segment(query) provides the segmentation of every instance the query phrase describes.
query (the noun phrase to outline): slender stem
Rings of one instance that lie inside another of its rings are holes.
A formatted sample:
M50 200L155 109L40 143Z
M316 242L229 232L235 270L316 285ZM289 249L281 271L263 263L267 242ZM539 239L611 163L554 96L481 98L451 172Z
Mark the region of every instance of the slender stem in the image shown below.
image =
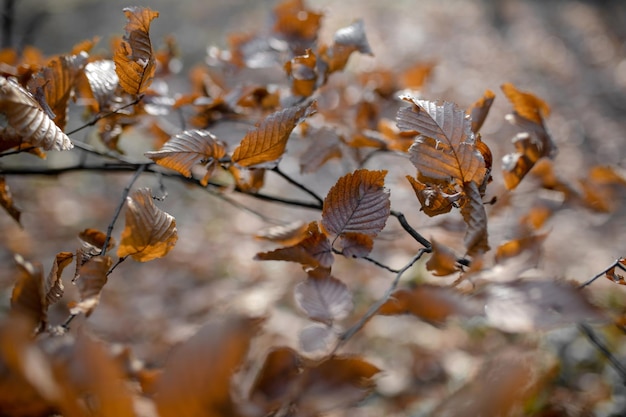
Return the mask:
M600 338L592 329L591 327L583 323L579 323L578 328L587 338L605 357L611 364L614 369L620 376L624 385L626 385L626 367L614 356L610 350Z
M93 119L89 122L71 131L66 133L67 136L74 134L86 128L94 125L100 120L118 113L123 110L127 108L131 107L139 103L143 99L143 95L141 95L137 97L136 96L135 100L109 112L98 115Z
M624 258L619 258L616 260L609 266L599 273L594 276L590 279L579 286L578 288L581 289L591 284L599 278L606 274L607 272L616 267L626 271L626 267L624 267L621 263L622 259Z
M104 242L102 251L100 255L103 256L106 254L108 244L111 238L111 235L116 222L126 202L128 196L133 185L139 177L145 170L147 167L144 163L138 167L129 184L125 187L119 204L107 229L107 233Z
M393 273L398 273L399 271L388 266L379 261L367 256L363 257L357 259L362 259L367 261L381 268ZM334 246L334 240L331 244L331 248L332 252L339 255L346 256L342 250L338 250L333 247L332 246L333 244ZM336 236L335 241L337 238Z
M380 309L391 297L398 285L403 274L410 268L426 253L428 253L428 249L420 249L416 255L405 265L399 270L398 270L395 278L383 296L374 304L367 311L356 323L342 334L340 336L337 343L330 354L333 354L359 331L360 331L371 318L378 313Z
M4 153L0 153L0 158L7 156L18 154L30 151L31 150L36 149L36 147L32 146L27 146L29 147L21 148L16 149L18 150L9 151Z
M396 211L392 210L391 215L397 218L398 221L404 230L410 235L419 243L423 246L430 251L432 247L431 243L414 229L407 221L403 213Z
M315 199L320 205L320 209L324 202L322 198L315 193L315 192L304 185L298 182L279 169L279 167L277 166L271 170L275 172L291 184L295 186L303 191Z

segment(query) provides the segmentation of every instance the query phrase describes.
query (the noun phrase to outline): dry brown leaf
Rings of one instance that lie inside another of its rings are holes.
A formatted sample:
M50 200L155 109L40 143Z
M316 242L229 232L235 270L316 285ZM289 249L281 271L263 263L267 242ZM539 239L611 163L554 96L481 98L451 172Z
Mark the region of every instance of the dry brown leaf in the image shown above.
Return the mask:
M250 343L256 332L258 322L247 318L230 316L207 324L195 335L175 350L169 358L162 375L157 383L154 400L160 417L177 417L184 416L207 417L238 416L236 406L231 396L231 378L245 358Z
M506 83L501 86L502 90L514 107L514 111L521 117L530 121L538 125L543 125L543 120L550 115L550 108L546 102L533 94L518 90L512 83Z
M467 226L467 229L464 241L467 252L470 256L478 255L489 251L487 223L487 216L478 187L474 182L464 184L463 190L466 198L461 208L461 213Z
M4 176L0 176L0 204L6 211L17 223L21 225L20 220L21 214L21 210L16 206L10 189L8 185Z
M316 55L308 48L303 55L296 56L289 61L286 62L284 67L288 77L291 81L291 87L293 95L303 97L308 97L312 95L317 86L317 81L318 77L316 67Z
M243 167L249 167L263 164L274 163L282 156L285 150L287 142L291 133L298 123L299 123L317 111L316 102L314 101L307 105L291 107L273 113L268 116L255 128L249 131L244 137L239 145L234 151L232 157L232 161Z
M350 25L340 29L334 34L333 43L330 47L320 47L319 58L324 61L327 67L324 72L327 74L344 69L350 57L353 52L358 52L369 55L373 55L366 36L363 20L359 19Z
M255 379L250 392L250 399L264 409L267 414L279 408L282 403L292 392L301 373L302 367L302 359L297 352L288 347L274 347L267 355L264 362Z
M39 103L31 94L16 83L3 77L0 77L0 114L3 114L6 119L7 127L16 132L24 142L27 142L36 147L40 146L46 150L68 150L73 148L71 141L46 113Z
M538 235L529 234L518 238L507 241L499 245L496 251L495 258L497 263L501 263L509 259L517 256L524 252L528 251L531 255L527 262L534 264L538 261L541 251L541 247L547 236L547 234L536 234Z
M542 156L542 152L536 143L532 141L529 133L519 133L513 140L516 152L505 155L502 160L503 175L506 187L510 190L516 187Z
M297 304L307 315L310 319L330 325L336 321L344 319L349 315L353 308L352 294L343 282L329 275L318 277L310 275L306 280L298 284L294 289L295 299Z
M11 299L11 309L27 317L32 321L41 325L45 325L47 318L47 313L46 296L44 290L43 270L41 264L28 262L21 255L15 255L14 259L19 271L19 275L13 288Z
M401 73L400 76L401 83L403 87L408 89L417 90L421 89L424 85L426 81L430 76L436 64L432 62L421 62L413 65Z
M330 235L338 236L347 233L354 233L363 234L374 238L383 229L390 214L390 207L389 192L384 186L384 181L387 171L372 171L364 169L359 169L340 178L329 191L324 201L321 222L323 229Z
M334 260L331 246L327 236L320 232L317 222L311 222L308 226L303 238L295 245L277 249L269 252L258 253L255 257L256 260L278 260L295 262L300 263L306 269L314 269L319 267L326 268L330 268Z
M107 234L99 230L91 228L87 228L80 232L78 236L79 240L83 243L83 248L89 248L92 253L97 251L97 254L101 252L104 246L106 239ZM111 250L116 244L114 237L110 237L107 246L107 251Z
M254 168L250 169L242 168L241 169L231 164L228 169L231 174L232 174L235 181L236 189L243 192L252 193L257 193L262 188L264 184L265 172L266 170L262 168Z
M467 112L470 116L471 120L471 130L474 134L478 133L484 122L487 116L489 111L492 104L495 99L495 94L491 90L487 89L481 98L471 105Z
M74 254L71 252L61 252L56 255L55 260L44 284L43 292L45 299L44 304L46 308L52 304L60 300L63 296L64 288L61 277L64 269L72 262Z
M321 25L321 20L323 15L307 8L303 0L284 0L273 9L275 21L274 22L273 31L291 43L298 44L313 42L316 38Z
M114 59L116 65L115 69L119 79L119 83L126 92L133 95L143 94L147 90L151 83L156 69L156 63L149 35L150 25L153 19L158 17L159 13L148 8L138 7L128 7L123 9L128 21L125 27L126 34L123 40L115 52Z
M266 240L289 246L294 245L306 238L309 225L301 221L296 221L285 225L273 226L258 232L254 235L257 239Z
M70 312L75 315L82 313L89 317L99 302L101 291L107 281L107 275L112 263L112 258L108 256L95 256L90 259L77 270L78 276L73 279L78 288L81 300L70 308Z
M331 159L336 158L341 158L342 154L340 144L343 140L334 129L324 127L307 134L307 139L310 143L309 147L304 151L300 157L300 173L312 173L318 170L324 164Z
M433 240L431 240L432 248L432 253L426 265L427 270L432 271L434 276L444 276L452 274L459 271L456 261L457 257L453 251L447 247Z
M339 247L343 256L351 258L362 258L367 256L372 251L374 242L372 237L366 234L347 232L349 233L344 233L339 236Z
M143 153L146 156L160 165L174 170L189 178L193 175L191 169L195 164L201 164L206 165L207 172L201 181L202 186L206 186L217 165L219 159L223 157L226 153L225 144L217 139L213 134L205 130L187 130L176 135L166 142L160 150Z
M461 194L457 192L450 186L445 186L446 190L442 189L445 187L436 184L434 185L427 185L408 175L406 177L410 183L421 205L421 209L426 214L431 217L450 212L454 206L454 203L459 200ZM450 192L449 195L446 191Z
M132 196L127 197L126 224L121 236L121 240L118 252L119 257L131 256L135 261L144 262L165 256L174 246L178 238L175 218L160 209L154 204L150 189L141 189L134 192Z

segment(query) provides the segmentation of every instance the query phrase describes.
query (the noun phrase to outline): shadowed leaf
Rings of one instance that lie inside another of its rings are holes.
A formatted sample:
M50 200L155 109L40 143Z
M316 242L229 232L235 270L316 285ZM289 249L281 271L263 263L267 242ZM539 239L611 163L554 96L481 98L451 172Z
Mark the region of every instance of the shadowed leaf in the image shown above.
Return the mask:
M202 185L206 186L211 175L217 165L217 161L226 154L225 145L212 134L205 130L188 130L176 135L166 142L160 150L156 151L146 152L144 155L154 161L159 165L172 169L188 177L192 176L191 168L197 164L202 164L206 165L207 173L201 181Z
M8 185L4 176L0 176L0 204L6 211L17 223L21 225L20 220L21 214L21 210L16 206L10 189Z
M291 86L292 92L295 96L308 97L315 91L317 82L316 57L314 53L309 49L307 49L304 55L297 56L286 62L284 67L288 77L291 81Z
M492 104L495 99L495 94L491 90L487 89L481 98L471 105L467 112L470 116L471 120L471 130L474 134L478 133L484 122L489 112L490 108Z
M152 81L156 67L156 64L149 35L151 21L159 16L159 13L148 8L138 7L129 7L123 9L128 21L125 27L126 35L116 51L114 56L115 68L121 86L129 94L136 95L144 93L150 85Z
M388 190L384 188L384 181L387 171L372 171L360 169L341 177L329 191L324 201L322 215L322 225L324 230L332 235L340 235L344 233L360 233L374 238L384 228L386 221L390 214L390 203Z
M255 128L249 131L244 137L239 145L234 151L232 157L232 161L243 167L248 167L262 164L273 163L283 155L289 137L296 125L309 116L316 112L316 102L315 101L305 106L299 106L283 109L269 115Z
M154 399L160 417L177 417L184 416L207 417L236 416L240 415L231 396L231 378L246 356L250 342L256 332L257 325L254 320L233 316L206 324L201 330L174 351L170 357L158 382Z
M339 280L329 275L318 277L310 276L306 280L298 284L294 290L296 303L308 316L310 319L322 322L331 325L334 321L346 318L353 308L352 295L345 284Z
M0 77L0 114L3 114L6 119L7 126L20 136L23 141L29 143L34 146L40 146L46 150L68 150L73 148L71 141L46 113L32 95L16 83L3 77Z
M308 135L307 139L310 143L309 147L303 152L300 158L300 169L301 173L312 173L318 170L324 164L332 158L341 158L342 154L340 145L341 139L335 130L327 128L321 128Z
M19 271L19 275L13 288L11 299L11 309L20 313L26 316L35 323L45 323L47 319L47 310L46 299L44 291L43 272L40 264L28 262L21 255L15 255L14 259Z
M352 233L348 232L339 236L339 246L342 253L345 257L354 258L362 258L367 256L372 251L374 242L372 237L366 234L358 233Z
M324 47L320 48L320 57L326 64L328 68L326 72L331 73L337 71L343 70L353 52L358 52L369 55L373 55L367 39L363 20L359 19L350 25L340 29L334 34L333 44L329 47Z
M279 408L284 399L290 394L295 382L301 373L302 365L302 360L296 351L288 347L278 347L272 349L267 355L264 362L255 379L250 392L250 399L255 403L260 405L268 413Z
M78 276L74 278L74 282L77 286L80 294L80 301L70 308L71 313L76 315L82 313L89 317L98 304L102 289L107 281L107 274L112 264L112 258L108 256L95 256L81 266L78 270Z
M55 260L49 273L47 278L44 283L45 306L48 307L62 298L64 292L64 288L61 277L64 269L72 262L74 256L72 252L61 252L56 255Z
M263 187L265 178L265 169L261 168L254 168L250 169L242 168L240 169L233 165L229 166L229 171L233 176L237 189L243 192L252 193L256 193Z
M626 278L622 275L615 272L616 268L620 268L622 271L626 271L626 258L620 258L617 263L617 267L615 266L611 268L606 272L605 277L610 280L621 285L626 285Z
M121 236L121 240L118 252L119 257L131 256L135 261L144 262L165 256L174 246L178 238L175 218L159 209L154 203L149 189L141 189L134 192L132 196L127 197L126 224Z

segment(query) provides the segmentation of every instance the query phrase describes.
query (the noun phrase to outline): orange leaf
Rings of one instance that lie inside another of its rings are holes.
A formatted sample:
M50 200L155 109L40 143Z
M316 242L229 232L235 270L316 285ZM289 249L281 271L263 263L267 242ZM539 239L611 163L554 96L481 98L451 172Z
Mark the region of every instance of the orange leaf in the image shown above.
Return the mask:
M18 207L16 207L12 194L4 176L0 176L0 204L15 221L19 224L21 224L20 222L21 212Z
M175 218L160 209L154 204L150 189L141 189L134 192L132 196L127 198L126 224L121 236L121 240L118 252L119 257L131 256L135 261L144 262L165 256L174 246L178 238Z
M352 295L345 284L341 281L329 275L324 275L317 277L313 275L309 275L307 279L296 286L294 290L296 303L307 315L310 319L330 325L335 321L345 319L353 308Z
M397 124L401 131L414 132L419 135L409 150L410 159L421 175L436 181L446 181L455 180L462 184L472 181L480 185L483 181L486 173L485 161L475 147L475 137L471 129L471 120L467 118L465 112L452 103L446 102L442 105L424 100L419 100L409 96L403 96L403 100L410 102L413 106L401 108L397 114Z
M334 258L332 252L330 243L325 235L320 232L317 222L310 222L305 235L296 245L277 249L269 252L259 253L255 256L255 260L278 260L295 262L299 263L306 268L318 268L316 267L328 268L332 265Z
M83 247L86 248L88 247L92 253L98 254L103 250L106 237L106 233L96 229L91 228L87 228L80 232L78 236L79 240L83 243ZM116 243L114 238L110 237L107 246L107 251L115 247Z
M284 153L287 141L291 133L297 124L317 111L316 102L314 101L307 105L292 107L281 110L271 114L264 119L257 127L249 131L244 137L239 145L234 151L232 157L232 161L243 167L247 167L274 162L280 158Z
M273 30L285 37L289 41L312 42L317 36L323 15L306 8L303 0L284 0L273 9L275 18Z
M490 108L492 104L495 99L495 94L491 90L487 89L481 98L471 105L467 112L470 116L471 122L471 131L476 134L482 126L488 114Z
M450 212L454 206L454 204L460 197L460 193L454 193L455 190L448 186L448 190L444 190L442 186L436 185L426 185L410 176L408 174L406 177L409 181L421 205L421 209L430 217ZM447 191L452 192L452 194L445 193Z
M285 63L285 70L292 83L292 92L295 96L308 97L315 91L318 77L316 69L316 55L309 49L307 49L304 55L295 56L295 57Z
M512 83L506 83L501 86L501 88L506 96L513 105L515 113L521 117L530 121L538 125L542 125L544 119L550 115L550 108L546 102L531 93L518 91Z
M329 191L324 201L322 213L322 226L327 233L338 236L344 233L358 233L367 235L373 238L383 229L390 214L390 203L388 190L384 188L384 181L387 171L371 171L364 169L360 169L341 177Z
M20 272L12 292L11 301L11 308L16 311L25 315L35 323L45 324L47 319L47 312L46 297L44 291L44 286L43 273L41 265L37 263L34 264L27 261L20 255L15 255L15 261Z
M324 47L320 48L320 57L326 64L328 68L326 73L331 73L337 71L343 70L347 63L352 53L357 51L364 54L373 55L366 36L363 20L359 19L350 25L340 29L335 33L332 46L328 48Z
M138 7L129 7L123 9L128 21L125 28L126 34L123 41L115 52L114 59L116 65L115 69L119 78L119 82L123 89L129 94L136 95L144 93L151 83L153 78L156 67L156 63L149 36L149 32L151 21L159 16L159 13L148 8Z
M408 69L403 71L400 77L401 79L402 86L409 89L416 90L421 89L425 83L427 79L431 74L435 66L435 64L431 62L424 63L420 63L414 64Z
M6 117L6 123L10 129L14 130L23 140L36 147L40 146L47 150L67 150L72 148L73 146L69 138L65 134L50 118L32 95L16 83L3 77L0 77L0 113Z
M275 347L267 355L264 362L255 379L250 392L250 399L255 403L261 405L267 413L279 408L282 402L286 399L300 374L302 366L302 359L297 352L288 347Z
M367 256L372 251L374 243L372 237L366 234L346 232L340 235L339 238L339 244L341 252L345 257L358 258L362 258Z
M530 261L538 261L542 244L545 240L548 234L542 234L538 235L529 235L510 240L498 246L495 257L497 263L501 263L506 260L517 256L523 252L528 251L533 254L533 255Z
M63 271L72 261L74 256L72 252L61 252L56 255L55 260L47 278L44 283L43 293L45 297L44 303L46 308L52 304L60 300L64 292L64 287L61 278Z
M225 145L207 130L187 130L173 137L165 143L161 149L157 151L146 152L144 155L154 161L159 165L172 169L188 177L192 176L191 168L197 164L202 164L206 165L207 173L201 181L202 185L206 186L211 175L217 164L217 161L225 155Z
M432 271L434 276L446 276L458 272L459 269L456 263L457 258L454 252L447 247L437 242L433 239L431 242L432 246L432 253L430 258L426 264L427 270Z
M250 342L257 330L257 323L250 319L239 317L230 317L206 324L199 332L175 350L169 358L162 375L157 383L154 399L160 417L176 417L185 416L206 417L237 416L235 403L231 397L231 378L245 358Z
M80 302L70 308L70 312L76 315L82 313L89 317L98 304L102 289L107 281L107 274L112 264L112 258L108 256L95 256L90 259L77 270L78 276L73 279L78 288L80 295Z
M250 193L256 193L264 186L265 169L261 168L255 169L256 168L248 169L244 168L240 169L233 165L229 166L229 172L232 174L235 181L236 187L239 191Z

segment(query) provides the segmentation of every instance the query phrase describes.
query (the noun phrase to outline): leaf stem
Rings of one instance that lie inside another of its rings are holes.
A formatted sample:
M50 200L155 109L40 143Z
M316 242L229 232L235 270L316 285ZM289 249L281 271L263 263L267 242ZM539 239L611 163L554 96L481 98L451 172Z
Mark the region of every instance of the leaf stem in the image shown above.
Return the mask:
M618 258L609 266L602 271L597 274L590 279L579 286L578 288L581 289L591 284L599 278L606 274L608 271L616 267L625 271L626 271L626 267L624 267L621 263L621 262L623 258Z
M95 125L99 121L105 118L116 114L125 109L133 106L139 103L143 99L143 95L141 95L136 97L133 101L122 106L118 108L102 114L95 117L89 122L71 131L66 133L67 137L71 135L85 129L86 128Z
M319 204L321 209L324 203L323 199L319 196L315 192L304 185L298 182L282 171L280 169L277 165L276 167L272 168L272 171L276 173L288 182L306 193L315 199Z
M428 250L428 253L432 249L432 245L430 241L425 238L412 227L407 221L403 213L393 210L391 212L392 216L396 217L402 228L418 242Z

